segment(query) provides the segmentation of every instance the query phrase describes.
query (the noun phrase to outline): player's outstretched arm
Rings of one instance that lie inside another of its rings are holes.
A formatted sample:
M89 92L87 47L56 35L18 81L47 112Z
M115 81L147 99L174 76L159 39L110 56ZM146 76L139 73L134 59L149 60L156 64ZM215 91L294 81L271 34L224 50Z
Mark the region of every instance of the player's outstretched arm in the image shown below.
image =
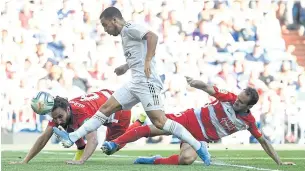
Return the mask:
M80 160L78 161L73 160L71 161L66 161L67 164L84 164L85 160L86 162L94 152L96 149L98 145L97 135L97 131L94 131L86 135L87 142L86 146L84 150L84 152Z
M53 133L52 127L50 126L48 126L41 136L37 139L35 143L26 156L23 160L22 162L13 162L10 164L14 164L18 163L22 164L26 164L32 159L44 148L46 144L49 140L51 137Z
M257 139L267 154L279 165L296 165L292 162L282 162L279 157L277 153L269 142L262 136L261 137Z
M155 52L158 41L158 36L154 33L150 31L148 32L147 32L143 38L145 40L147 40L147 52L145 60L145 71L144 69L146 77L149 78L151 72L150 68L150 64L152 59L155 55Z
M213 87L207 84L202 81L198 80L194 80L193 78L186 76L185 77L187 82L190 86L204 91L210 95L212 96L216 93Z

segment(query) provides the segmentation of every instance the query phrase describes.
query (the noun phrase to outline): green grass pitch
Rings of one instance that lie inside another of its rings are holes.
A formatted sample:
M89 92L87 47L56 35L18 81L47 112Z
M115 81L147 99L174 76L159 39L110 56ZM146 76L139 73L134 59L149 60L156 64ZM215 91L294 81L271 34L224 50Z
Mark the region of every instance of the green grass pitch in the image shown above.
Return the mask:
M98 149L89 160L83 165L66 165L64 161L72 159L74 155L73 151L44 151L34 158L29 164L23 165L12 165L8 163L11 161L20 161L26 155L26 151L2 151L2 171L38 171L42 170L57 171L103 171L101 170L110 171L145 171L149 170L162 171L203 171L247 171L264 170L269 171L273 170L298 171L305 171L305 151L278 151L279 154L283 161L291 161L296 163L296 166L277 166L272 159L267 156L264 151L252 151L248 150L244 151L239 150L237 151L230 150L214 151L211 150L213 164L208 167L204 166L202 163L198 162L188 166L150 165L134 165L133 162L138 156L150 156L158 154L165 156L178 153L175 151L132 151L128 150L119 152L112 156L103 155Z

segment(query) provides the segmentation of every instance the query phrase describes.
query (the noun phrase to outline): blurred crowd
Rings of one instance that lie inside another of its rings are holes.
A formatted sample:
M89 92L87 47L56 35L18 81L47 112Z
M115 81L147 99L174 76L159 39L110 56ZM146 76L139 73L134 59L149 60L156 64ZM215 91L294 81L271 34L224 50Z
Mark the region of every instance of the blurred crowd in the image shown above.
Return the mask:
M178 112L189 108L202 106L213 99L205 93L191 88L186 84L184 76L190 76L233 92L238 93L247 86L255 87L259 91L260 99L252 111L257 121L258 126L272 143L300 143L304 142L305 112L305 76L304 67L299 66L293 53L296 47L286 44L282 37L282 26L284 25L289 29L294 29L305 23L305 2L261 0L257 1L243 0L218 0L213 1L193 0L29 0L2 0L0 4L1 15L0 20L1 39L0 44L1 59L0 66L0 105L2 130L9 132L42 132L47 122L47 116L39 116L32 112L30 105L30 100L37 91L47 91L54 95L71 98L102 88L116 89L129 79L130 74L118 77L113 72L116 67L126 62L122 50L120 37L112 37L105 33L98 19L101 12L108 6L114 6L120 9L126 21L133 20L146 26L159 35L159 42L155 58L158 62L158 70L165 86L164 91L166 112ZM249 135L247 141L254 142Z

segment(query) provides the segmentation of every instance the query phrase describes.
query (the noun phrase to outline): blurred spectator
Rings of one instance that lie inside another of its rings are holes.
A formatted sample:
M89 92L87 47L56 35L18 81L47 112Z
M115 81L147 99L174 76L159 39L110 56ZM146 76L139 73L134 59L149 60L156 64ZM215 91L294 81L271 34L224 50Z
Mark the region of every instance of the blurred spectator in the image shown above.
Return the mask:
M267 62L264 66L264 70L265 71L261 72L259 79L264 82L268 87L270 83L274 81L274 77L271 75L270 71L271 69L269 64Z

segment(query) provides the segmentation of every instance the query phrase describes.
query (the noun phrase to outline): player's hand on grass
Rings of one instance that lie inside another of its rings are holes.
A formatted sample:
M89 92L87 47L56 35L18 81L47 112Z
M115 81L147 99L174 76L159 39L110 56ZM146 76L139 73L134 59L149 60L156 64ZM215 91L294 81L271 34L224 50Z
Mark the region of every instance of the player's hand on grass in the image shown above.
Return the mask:
M144 71L147 78L149 78L151 73L150 65L151 61L149 60L145 60Z
M281 165L297 165L293 162L282 162Z
M118 67L114 70L114 74L115 72L117 76L123 75L128 69L126 66L126 64L125 64L123 65L122 65Z
M73 165L80 165L84 164L84 161L80 160L78 161L74 160L73 160L66 161L66 164Z

